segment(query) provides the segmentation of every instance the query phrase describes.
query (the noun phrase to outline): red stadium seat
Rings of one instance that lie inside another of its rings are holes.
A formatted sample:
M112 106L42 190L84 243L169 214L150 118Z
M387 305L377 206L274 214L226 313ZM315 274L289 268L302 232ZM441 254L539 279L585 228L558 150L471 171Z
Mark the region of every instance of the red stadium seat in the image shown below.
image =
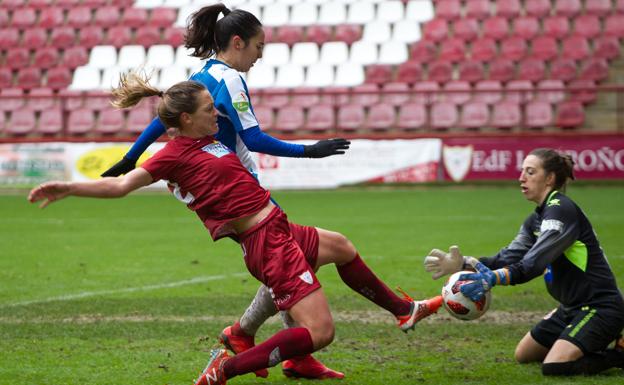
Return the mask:
M428 79L431 81L444 83L452 79L453 68L450 62L434 62L429 64L428 73Z
M413 101L420 104L427 105L433 103L437 101L440 88L439 83L432 81L422 81L414 84L414 93L412 97Z
M9 20L10 20L8 9L4 8L7 6L3 3L4 7L0 8L0 26L4 27L5 26L9 24Z
M473 41L471 51L471 56L473 60L486 61L490 61L494 59L498 55L496 42L492 39L483 38Z
M565 81L569 81L576 78L577 72L577 66L574 60L570 59L556 59L550 62L550 78Z
M438 130L445 130L453 127L457 125L459 118L458 109L454 104L446 102L440 102L432 105L431 110L431 127Z
M51 29L61 25L64 23L64 18L63 9L59 7L46 7L41 9L39 16L38 23L37 21L38 26L42 28Z
M411 84L415 83L422 80L422 64L412 61L408 61L399 65L396 72L396 81Z
M436 16L445 19L458 19L461 15L461 2L458 0L437 0L435 3L435 10Z
M542 129L549 126L553 124L553 113L551 105L549 103L541 101L534 101L527 104L525 108L525 125L530 128L535 129Z
M411 89L407 83L392 82L388 82L382 85L381 101L384 103L395 106L399 106L406 103L410 100L411 96Z
M555 13L562 16L567 17L573 17L580 13L582 8L580 0L556 0L554 8ZM584 2L588 4L588 1Z
M614 10L619 13L623 13L624 11L624 1L622 0L615 0Z
M558 46L557 41L555 38L547 36L539 36L532 41L531 54L532 58L543 60L549 60L555 58L558 54Z
M362 30L361 26L352 24L340 24L335 27L334 41L342 41L350 45L362 38ZM320 39L325 38L326 34L325 34L328 30L327 26L310 26L307 31L308 35L308 41L314 41L316 42ZM331 41L331 31L329 28L329 33L326 40L322 42ZM314 36L314 39L309 38Z
M145 129L151 122L155 116L155 115L148 103L141 103L140 105L129 110L128 115L126 122L125 129L128 132L132 134L137 134L143 132Z
M520 0L496 0L496 15L504 17L509 19L513 19L519 16L521 12L522 6L521 8Z
M605 18L604 23L604 30L603 34L607 36L611 36L619 38L624 38L624 14L613 14Z
M444 100L452 103L458 105L464 104L468 102L471 98L471 87L469 82L465 81L457 80L459 81L451 81L447 82L444 86L445 93L444 94ZM466 92L459 92L464 91Z
M14 10L12 16L10 25L17 28L24 29L29 28L34 26L37 18L35 9L27 7L21 7Z
M591 51L589 43L586 38L578 35L573 35L562 40L561 45L562 48L561 53L561 57L563 58L575 60L581 60L587 58L591 55Z
M540 28L538 19L534 17L522 17L515 19L513 25L514 35L529 40L533 38L539 34Z
M14 10L20 7L23 7L25 3L24 0L3 0L2 3L2 7L7 9L8 10Z
M323 104L321 105L316 105L308 110L308 117L304 125L303 129L317 133L321 133L330 132L335 130L336 123L335 108L331 105Z
M177 11L175 8L163 7L152 8L149 19L149 24L153 26L164 28L171 27L175 22L177 18Z
M509 129L520 126L522 122L522 115L519 104L514 103L507 101L503 101L494 105L493 105L491 125L495 127L501 129Z
M312 25L307 27L305 41L310 42L314 42L320 45L324 44L332 39L332 30L331 26L325 25ZM342 24L337 26L336 27L336 32L335 41L343 41L350 45L361 38L361 30L359 26Z
M503 39L508 36L510 27L509 26L508 19L503 17L498 16L486 19L483 22L483 37L487 38L491 38L497 40Z
M76 46L67 49L64 51L62 63L65 66L73 69L79 66L86 65L88 62L89 57L88 56L88 52L86 48L80 46Z
M565 98L565 92L563 89L565 88L565 84L560 80L546 79L538 82L536 89L536 100L539 100L547 102L551 104L556 104L562 102Z
M570 95L569 100L572 101L580 102L584 104L589 104L595 102L597 98L596 86L594 81L590 80L577 79L570 82L568 86L570 90L569 95Z
M571 101L559 104L557 108L557 112L556 125L563 128L572 128L580 126L584 123L585 119L585 113L582 103Z
M60 107L46 109L41 111L38 123L37 125L36 132L45 135L56 135L61 133L64 127L63 122L63 113Z
M461 120L459 124L462 127L468 129L477 129L485 127L488 125L490 117L489 116L489 109L486 103L479 102L470 102L463 105L462 110Z
M0 31L0 49L3 50L10 48L16 47L20 41L20 37L19 30L15 28L2 28Z
M176 47L182 46L184 43L184 33L185 33L183 28L175 27L172 26L164 29L163 34L163 44L167 44Z
M262 99L262 104L269 107L274 108L280 108L285 106L290 103L290 90L286 88L273 88L265 90Z
M60 106L60 104L57 99L52 89L45 87L40 88L35 88L31 89L28 95L28 107L36 111L40 111L49 109Z
M60 99L63 106L64 110L69 111L76 109L82 108L84 105L84 97L82 91L73 90L69 90L65 88L58 91L58 95Z
M71 84L72 79L72 75L71 71L67 68L63 67L55 67L57 68L52 68L47 71L47 77L46 86L53 89L63 89L67 87Z
M11 87L13 83L13 74L11 69L3 66L0 66L0 89L8 87Z
M506 59L508 56L504 54L501 54L501 58L490 62L489 65L489 74L488 78L491 80L495 80L503 82L509 81L515 78L515 67L514 62L510 59Z
M29 66L31 61L30 52L27 48L14 48L8 50L6 54L6 64L4 64L10 68L17 69L23 68Z
M370 65L366 67L366 76L365 78L367 83L381 84L385 83L390 82L393 76L393 67L389 65Z
M111 107L110 102L110 98L108 94L101 91L97 91L87 91L85 99L85 106L90 109L94 111L106 110Z
M499 81L491 80L483 80L476 83L474 90L479 92L475 92L473 97L475 101L482 102L488 104L493 104L499 102L502 98L503 89L502 85ZM492 91L490 92L484 92L486 91Z
M133 43L132 31L130 27L119 25L108 28L108 32L103 42L105 46L106 45L111 45L117 48L120 48L126 45L134 44Z
M24 31L23 34L21 47L31 49L39 49L47 44L48 35L46 30L42 28L29 28Z
M380 104L376 104L370 107L368 115L365 124L365 128L375 131L386 131L394 127L396 120L396 116L394 106L389 104L381 103Z
M80 135L85 134L89 132L94 129L95 123L95 117L94 113L91 109L83 108L78 109L70 110L68 119L67 128L67 133L73 135Z
M136 35L135 40L136 44L141 45L147 47L161 43L161 34L159 28L157 27L147 25L141 27L136 30Z
M273 109L269 107L265 106L255 106L254 109L254 114L261 128L265 130L274 130L274 116ZM153 114L152 117L153 119Z
M337 126L338 130L343 131L351 132L356 131L364 125L365 119L365 113L364 108L360 105L356 105L349 104L339 107L338 111Z
M305 108L309 108L317 105L321 103L321 88L315 87L297 87L292 90L291 100L290 102L291 104L300 106Z
M28 67L27 68L23 68L18 71L17 78L17 85L25 89L35 88L41 86L42 77L40 68Z
M366 84L359 85L353 88L353 92L351 98L351 103L357 105L367 107L377 103L380 101L379 86L375 84L368 84L364 83Z
M517 79L523 80L538 81L544 78L546 74L546 66L544 61L530 58L523 60L518 63L518 68Z
M320 96L321 100L320 101L321 104L331 104L337 106L341 106L349 104L351 91L349 87L344 87L332 86L324 88L322 93Z
M58 64L60 57L59 50L53 47L43 47L34 51L34 56L33 63L40 68L48 68L56 66Z
M397 122L397 127L402 130L407 131L416 130L424 127L427 123L427 115L425 105L417 103L409 102L411 103L404 104L399 107Z
M569 34L570 30L570 24L568 18L561 16L554 16L546 18L542 21L543 25L543 34L552 37L556 39L561 39L565 37Z
M475 82L481 80L485 78L484 73L484 68L482 63L478 61L464 61L458 64L459 79L470 82Z
M274 42L275 36L274 28L270 26L263 26L263 30L265 35L265 43L270 43Z
M474 39L478 36L480 28L479 25L478 20L473 18L461 18L453 22L454 37L461 39L465 41L469 41Z
M53 29L50 36L50 43L53 47L60 48L68 48L75 45L76 37L76 33L72 27L65 26L61 26Z
M86 26L88 27L81 28L79 32L79 45L86 48L91 48L97 45L103 45L104 39L104 31L101 27L97 26Z
M304 109L298 106L291 105L287 105L277 110L276 120L274 129L283 132L293 133L302 129L305 121Z
M601 59L612 60L620 56L620 45L619 41L616 37L610 36L599 36L594 42L593 57Z
M441 44L440 49L438 60L444 61L455 62L460 61L464 59L466 50L466 46L463 40L458 38L450 38L446 40Z
M543 18L549 14L551 10L550 0L525 0L525 11L527 15L537 17Z
M277 32L276 34L275 41L285 43L291 46L298 42L302 42L304 33L303 27L299 26L286 25L277 28Z
M437 48L435 43L427 39L423 39L415 43L411 46L410 53L411 60L415 62L423 63L427 63L435 60L437 53Z
M490 8L491 8L489 0L471 0L466 2L466 6L465 13L466 17L480 19L484 19L490 16Z
M67 25L76 28L81 28L89 26L91 22L92 18L92 12L90 7L84 6L76 6L68 9L67 18Z
M534 97L533 93L534 89L532 82L527 80L513 80L506 83L505 94L505 99L506 101L518 104L523 104L531 101Z
M585 14L579 16L574 19L574 33L578 35L583 36L587 38L592 38L598 36L601 32L601 22L597 15Z
M426 40L430 40L436 42L442 41L448 37L448 23L446 19L437 18L427 22L422 26L423 30L423 36Z
M36 118L35 111L28 109L20 109L12 111L11 116L11 120L5 127L6 132L12 135L26 135L33 132L35 128L36 122Z
M525 58L528 50L527 42L524 38L516 36L512 36L500 42L501 53L501 57L509 60L518 61Z
M147 25L148 18L148 14L147 9L143 8L138 8L132 7L130 8L126 8L123 12L123 14L120 20L120 24L133 28L137 28L142 26Z
M14 111L22 108L25 104L24 91L20 88L7 88L0 89L0 96L2 96L0 107L0 111Z
M606 16L612 12L612 7L611 0L593 0L585 2L585 10L587 14L602 17Z
M122 110L111 108L110 107L106 109L99 112L99 118L95 127L95 132L103 135L116 134L121 132L124 130L125 122L124 114Z
M587 80L591 80L599 82L606 79L609 74L609 67L607 62L603 59L592 58L588 60L583 63L580 69L580 73L579 78Z
M108 6L99 7L95 9L94 23L102 27L111 27L118 24L121 17L120 10L117 6L111 5L106 5Z

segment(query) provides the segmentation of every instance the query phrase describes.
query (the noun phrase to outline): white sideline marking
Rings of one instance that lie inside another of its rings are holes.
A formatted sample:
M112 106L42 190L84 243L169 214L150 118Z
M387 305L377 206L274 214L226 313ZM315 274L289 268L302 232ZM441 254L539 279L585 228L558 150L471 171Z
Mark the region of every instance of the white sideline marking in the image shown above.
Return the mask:
M234 273L236 274L196 277L191 279L174 282L159 284L136 287L132 287L121 289L94 291L88 291L80 293L31 300L5 304L0 304L0 308L19 306L41 303L47 303L57 301L68 301L83 298L104 295L127 293L153 290L183 286L235 277L248 276L250 273Z

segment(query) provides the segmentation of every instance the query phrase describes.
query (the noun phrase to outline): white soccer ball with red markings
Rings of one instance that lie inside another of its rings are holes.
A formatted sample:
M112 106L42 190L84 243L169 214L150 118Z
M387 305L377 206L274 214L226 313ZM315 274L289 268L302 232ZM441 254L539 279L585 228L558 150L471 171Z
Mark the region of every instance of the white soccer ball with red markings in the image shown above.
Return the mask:
M446 310L454 317L461 320L473 320L482 316L489 308L491 300L491 294L488 290L481 300L475 302L461 293L460 288L461 285L473 281L467 280L459 281L460 275L464 274L475 273L471 271L461 271L453 274L448 278L442 289L443 304Z

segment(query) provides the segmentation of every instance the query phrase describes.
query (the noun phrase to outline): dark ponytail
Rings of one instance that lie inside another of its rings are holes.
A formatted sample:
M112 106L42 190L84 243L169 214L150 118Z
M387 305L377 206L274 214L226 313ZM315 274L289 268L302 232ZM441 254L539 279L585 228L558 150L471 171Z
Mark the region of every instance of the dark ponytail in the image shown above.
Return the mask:
M538 148L531 151L529 155L533 155L541 159L542 163L542 166L547 174L552 172L555 176L555 182L554 189L564 191L569 180L574 180L574 161L570 155L548 148Z
M194 50L190 55L204 59L227 49L231 38L237 34L247 45L251 38L261 31L262 25L258 19L250 12L239 9L231 11L222 3L219 3L201 8L190 16L187 29L185 36L185 47ZM217 19L220 13L224 15L221 19Z

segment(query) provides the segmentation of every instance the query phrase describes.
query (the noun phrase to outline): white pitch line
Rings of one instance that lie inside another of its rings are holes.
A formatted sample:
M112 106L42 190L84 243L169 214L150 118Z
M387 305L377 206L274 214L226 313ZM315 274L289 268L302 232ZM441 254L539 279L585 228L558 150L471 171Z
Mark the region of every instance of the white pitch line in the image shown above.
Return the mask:
M235 277L248 276L248 273L234 273L236 274L196 277L191 279L174 282L136 287L132 287L121 289L94 291L88 291L80 293L31 300L5 304L0 304L0 308L12 307L19 306L42 303L47 303L57 301L66 301L83 298L104 295L128 293L153 290L183 286Z

